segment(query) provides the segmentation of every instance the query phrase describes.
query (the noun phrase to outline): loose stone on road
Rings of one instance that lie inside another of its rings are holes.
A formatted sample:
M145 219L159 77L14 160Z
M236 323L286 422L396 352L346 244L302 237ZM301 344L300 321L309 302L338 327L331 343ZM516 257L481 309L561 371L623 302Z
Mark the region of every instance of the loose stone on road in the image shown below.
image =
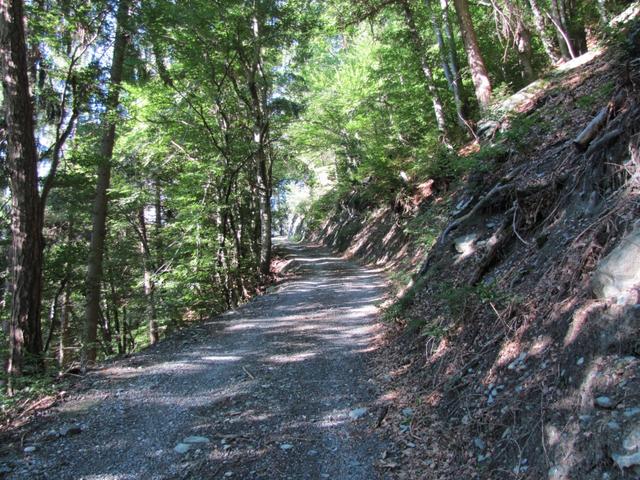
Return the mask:
M349 480L384 478L374 465L388 446L376 433L374 404L380 393L368 369L368 358L374 354L372 342L380 328L376 320L377 307L386 291L383 275L340 258L318 246L288 245L285 249L295 276L277 287L273 293L256 298L243 307L208 322L186 330L129 359L113 362L87 376L85 389L71 394L67 400L24 428L24 445L34 449L5 449L0 460L7 478L108 479L238 478L243 479L330 479ZM58 434L71 424L74 433Z

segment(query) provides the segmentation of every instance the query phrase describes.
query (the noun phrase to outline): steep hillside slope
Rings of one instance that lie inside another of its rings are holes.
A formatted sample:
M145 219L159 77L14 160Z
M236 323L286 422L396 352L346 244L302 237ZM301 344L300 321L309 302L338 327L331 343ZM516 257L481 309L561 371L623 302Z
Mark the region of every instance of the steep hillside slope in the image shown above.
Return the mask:
M623 52L612 48L584 58L510 100L507 113L483 124L481 167L456 188L435 180L401 192L395 204L374 212L357 208L357 192L342 204L338 215L317 235L332 246L373 263L388 265L393 271L416 272L408 287L386 314L391 326L385 361L380 364L380 376L389 390L379 403L391 406L381 426L392 430L407 448L389 455L380 465L399 478L516 478L591 479L638 478L640 474L640 314L637 288L640 250L640 63L637 34ZM469 146L465 154L480 147Z

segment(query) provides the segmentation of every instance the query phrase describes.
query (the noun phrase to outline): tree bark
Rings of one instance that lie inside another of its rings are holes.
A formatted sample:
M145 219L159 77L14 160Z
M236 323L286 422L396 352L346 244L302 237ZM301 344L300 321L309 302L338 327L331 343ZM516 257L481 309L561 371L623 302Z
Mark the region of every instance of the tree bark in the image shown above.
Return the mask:
M545 25L544 17L538 4L538 0L528 0L533 15L534 25L538 35L540 38L545 52L553 64L557 64L560 60L560 57L557 52L553 41L546 30Z
M606 6L606 0L597 0L598 11L599 11L601 23L603 25L607 25L609 21L609 15Z
M447 140L448 135L444 107L434 80L433 74L426 55L426 50L424 42L417 29L413 12L408 2L403 0L401 6L404 15L405 23L409 31L410 36L415 52L419 59L426 85L428 94L431 98L437 126Z
M491 101L492 89L491 83L488 74L479 46L469 9L467 0L454 0L454 4L471 72L472 80L474 84L476 97L482 110L487 109Z
M104 129L101 141L99 156L98 176L92 216L92 231L87 274L87 285L85 323L82 358L83 368L95 361L97 351L96 346L99 317L104 245L106 236L106 222L108 207L108 199L107 195L110 184L111 170L111 163L116 133L116 123L112 117L116 114L119 98L120 86L122 79L123 66L128 42L128 34L126 26L129 15L129 0L121 0L118 7L116 31L110 75L110 85L104 120Z
M69 364L72 357L71 352L72 335L71 322L71 292L68 282L63 293L60 320L60 328L58 352L58 363L60 371L64 371Z
M34 131L35 125L32 101L29 85L23 4L21 0L0 0L0 67L2 77L6 124L6 162L9 173L9 182L12 195L11 214L12 243L11 248L12 274L11 287L12 299L9 326L9 354L7 369L10 378L22 375L26 360L38 370L43 367L41 322L40 318L42 285L42 259L43 241L42 234L43 216L38 190L38 160Z
M505 12L497 12L499 16L504 24L503 30L506 35L508 40L512 40L516 49L520 64L523 70L522 74L525 81L529 83L535 80L535 73L531 61L533 51L531 43L531 34L524 20L524 14L519 5L512 0L502 0ZM494 8L498 10L501 8L494 2Z
M568 32L567 25L564 13L563 5L556 0L551 0L551 13L547 14L555 27L558 40L563 57L567 60L573 59L577 56L572 44L570 36Z
M449 0L440 0L441 18L441 22L448 58L453 80L452 87L458 113L459 119L466 125L470 110L467 95L464 89L461 76L457 49L449 15Z
M429 9L433 30L437 41L440 54L442 67L450 89L453 95L456 108L457 122L464 129L467 125L467 114L468 110L465 99L462 92L462 83L456 54L448 18L447 4L447 0L441 0L441 7L440 16L432 7L427 0L426 4Z
M59 300L65 289L68 279L65 277L61 282L59 288L56 292L53 299L50 307L49 320L49 331L44 345L43 352L48 352L55 330L58 319L57 313L59 306Z
M71 358L72 331L71 326L71 309L72 311L70 281L72 273L72 266L70 261L65 262L65 276L67 280L62 293L62 300L60 318L60 327L58 347L58 364L60 371L64 371L70 362ZM74 233L74 219L71 214L69 221L67 236L67 241L70 246L73 241Z
M268 95L262 53L261 23L257 10L252 17L252 29L254 49L251 60L246 67L247 78L254 118L253 133L253 143L256 174L256 186L258 197L260 240L259 257L259 271L261 275L268 275L270 270L272 244L271 239L272 216L271 207L271 171L267 149L270 127L267 106L267 99Z
M138 214L140 226L140 248L143 259L143 289L147 304L147 309L149 332L149 340L152 345L158 342L159 336L155 299L155 283L153 279L154 269L152 254L150 244L148 237L145 218L144 207L141 207Z

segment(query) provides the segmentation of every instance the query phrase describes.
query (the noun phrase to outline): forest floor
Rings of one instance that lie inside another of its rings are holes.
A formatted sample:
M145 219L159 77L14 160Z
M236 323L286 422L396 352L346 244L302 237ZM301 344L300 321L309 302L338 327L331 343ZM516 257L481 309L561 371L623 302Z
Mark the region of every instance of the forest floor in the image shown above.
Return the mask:
M232 478L251 479L383 479L388 443L375 428L387 412L373 406L384 396L370 365L382 330L376 318L379 303L385 299L386 279L378 272L341 259L319 246L281 245L284 280L244 306L205 323L183 331L130 358L108 363L81 379L64 400L0 436L0 478L107 479Z

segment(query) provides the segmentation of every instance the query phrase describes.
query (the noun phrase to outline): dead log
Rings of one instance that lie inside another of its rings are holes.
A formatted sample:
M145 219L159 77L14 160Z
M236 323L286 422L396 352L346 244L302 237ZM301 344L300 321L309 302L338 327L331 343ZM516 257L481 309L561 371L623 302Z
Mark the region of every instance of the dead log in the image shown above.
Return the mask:
M471 211L450 223L445 229L440 237L439 242L441 244L443 243L450 232L471 218L491 200L497 194L511 187L511 184L503 184L499 182L484 196L478 201Z
M623 133L623 129L615 129L605 134L588 148L586 155L589 156L601 149L608 147L612 143Z
M479 262L477 269L470 283L472 285L477 285L491 267L497 260L500 253L515 234L510 227L512 222L512 215L515 210L514 206L505 213L504 221L487 242L487 250Z
M588 147L590 143L604 126L609 114L609 106L607 105L601 109L598 113L589 123L576 138L572 143L578 152L584 152Z
M578 152L583 152L587 150L590 144L596 137L606 124L609 117L615 115L617 111L623 104L626 97L625 91L621 90L606 106L601 109L598 113L580 133L573 141L574 146Z

